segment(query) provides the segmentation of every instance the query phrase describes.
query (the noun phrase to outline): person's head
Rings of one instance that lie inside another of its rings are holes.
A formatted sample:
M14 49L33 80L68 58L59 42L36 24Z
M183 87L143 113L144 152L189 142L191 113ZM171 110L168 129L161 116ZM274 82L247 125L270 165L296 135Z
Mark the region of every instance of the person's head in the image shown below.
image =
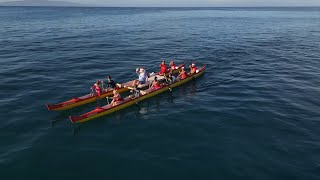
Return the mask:
M112 80L111 76L107 76L107 80L110 81Z
M97 80L96 83L98 86L100 84L100 80Z
M154 80L155 81L157 81L157 77L155 75Z
M183 66L182 68L181 66L181 72L184 72L185 71Z
M142 73L144 73L146 71L142 68L140 68L139 72Z
M117 93L117 89L115 87L113 90L113 94L116 94Z
M163 59L162 64L165 64L165 60L164 61Z
M192 62L191 67L195 67L195 64L193 63Z

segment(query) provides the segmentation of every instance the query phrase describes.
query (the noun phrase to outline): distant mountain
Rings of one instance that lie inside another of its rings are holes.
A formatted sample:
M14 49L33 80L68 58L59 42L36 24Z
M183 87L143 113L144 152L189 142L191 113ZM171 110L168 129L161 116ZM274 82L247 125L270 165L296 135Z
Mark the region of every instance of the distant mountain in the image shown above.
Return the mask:
M84 5L77 3L62 1L58 1L40 0L25 0L23 1L13 1L0 3L0 6L68 6L66 7L75 6L84 6Z

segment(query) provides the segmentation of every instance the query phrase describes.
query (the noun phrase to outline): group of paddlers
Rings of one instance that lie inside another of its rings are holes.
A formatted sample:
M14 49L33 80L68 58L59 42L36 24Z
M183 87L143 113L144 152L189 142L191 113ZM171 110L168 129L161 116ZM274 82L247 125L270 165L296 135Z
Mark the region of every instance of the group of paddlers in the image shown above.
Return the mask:
M156 74L152 73L148 75L145 69L141 67L136 69L136 74L138 75L138 79L133 81L131 85L125 87L131 89L132 94L131 97L138 97L142 95L146 94L146 91L140 90L144 88L152 90L156 90L161 88L165 84L171 84L175 82L175 81L179 81L188 77L193 74L197 73L197 68L193 62L189 67L191 72L187 73L184 67L182 67L177 77L173 76L173 71L180 67L176 66L173 60L169 63L169 68L167 68L166 62L163 60L160 65L160 72ZM111 76L107 76L107 81L105 82L98 79L95 84L91 87L92 92L91 93L92 96L96 95L100 97L103 91L113 90L112 106L116 105L120 102L124 100L121 96L117 90L118 89L124 86L121 84L117 84L112 80ZM154 76L153 80L149 83L149 78Z

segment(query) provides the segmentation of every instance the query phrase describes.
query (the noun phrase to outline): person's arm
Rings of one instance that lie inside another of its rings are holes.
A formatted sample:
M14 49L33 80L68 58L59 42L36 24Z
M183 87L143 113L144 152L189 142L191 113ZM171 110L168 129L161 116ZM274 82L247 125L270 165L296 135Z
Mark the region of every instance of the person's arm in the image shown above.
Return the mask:
M91 88L91 93L90 93L92 97L95 93L95 90L93 86L91 86L90 90Z
M148 76L149 75L145 74L145 83L148 83Z
M102 89L103 90L107 88L108 88L107 82L106 84L104 81L101 81L101 85ZM106 85L106 87L104 89L104 85Z
M143 95L147 94L147 92L142 90L140 90L140 94Z
M153 81L153 82L150 88L153 88L155 83L154 82L156 81Z

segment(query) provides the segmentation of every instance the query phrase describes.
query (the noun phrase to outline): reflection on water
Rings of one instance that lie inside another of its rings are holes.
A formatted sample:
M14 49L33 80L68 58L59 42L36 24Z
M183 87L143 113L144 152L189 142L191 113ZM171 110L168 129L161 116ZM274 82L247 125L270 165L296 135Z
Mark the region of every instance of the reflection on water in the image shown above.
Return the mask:
M142 115L149 113L148 112L148 108L144 107L140 108L138 112Z
M189 94L193 96L194 94L195 96L197 88L196 84L196 80L192 80L190 83L190 93Z

